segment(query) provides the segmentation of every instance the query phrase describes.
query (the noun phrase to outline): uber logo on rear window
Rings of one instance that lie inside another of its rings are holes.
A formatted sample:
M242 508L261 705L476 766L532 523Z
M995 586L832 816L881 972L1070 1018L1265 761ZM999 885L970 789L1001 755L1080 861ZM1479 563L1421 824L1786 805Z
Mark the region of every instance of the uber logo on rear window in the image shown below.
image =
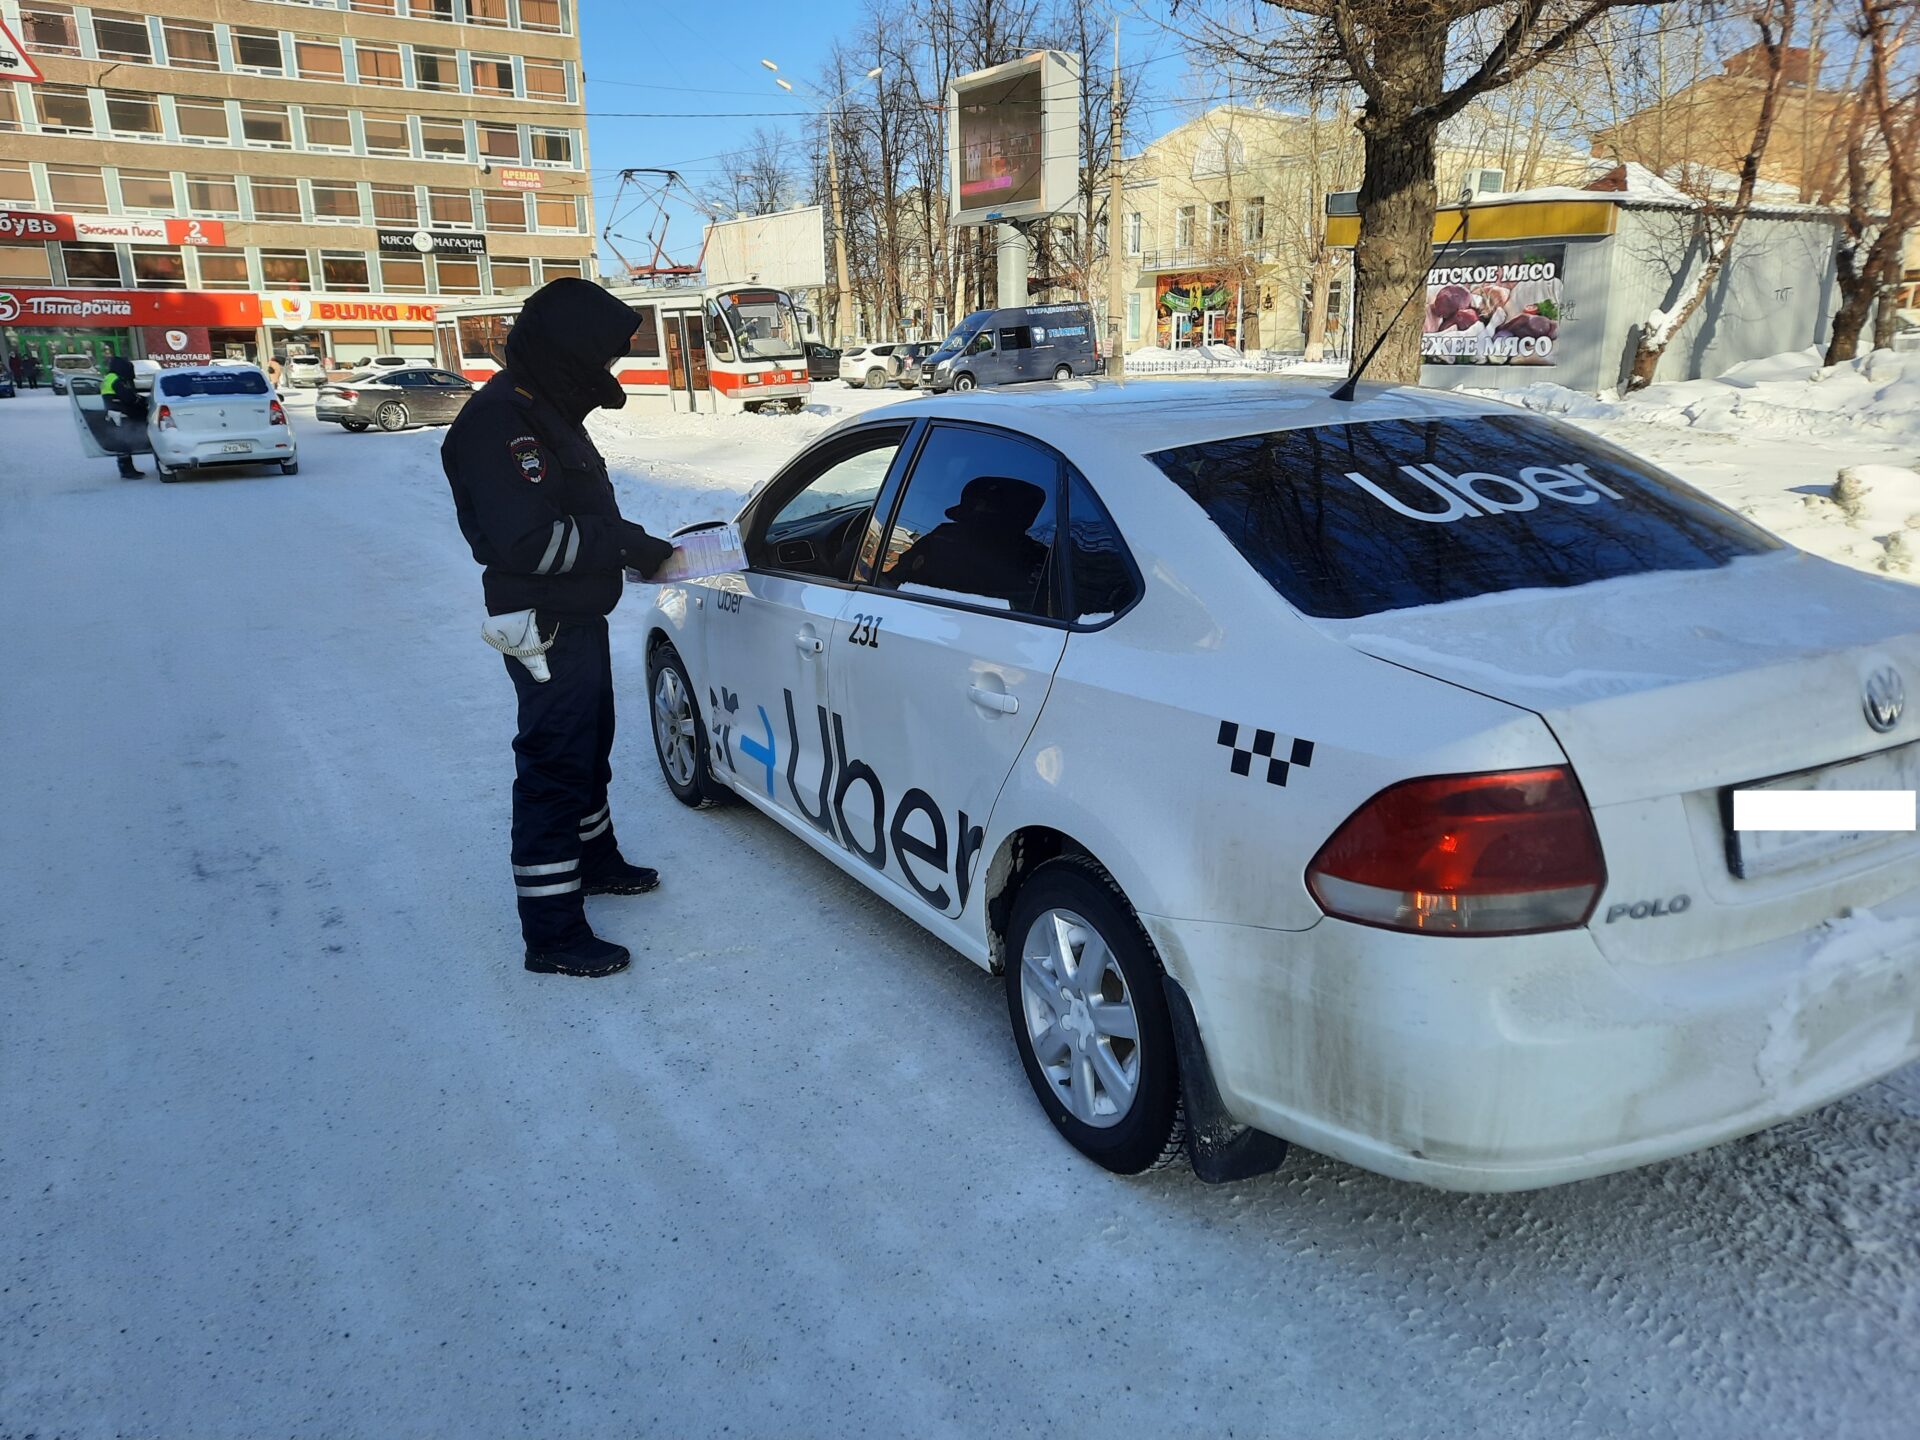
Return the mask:
M1255 729L1250 748L1241 748L1238 723L1222 720L1216 742L1231 751L1230 769L1235 775L1250 776L1256 759L1264 762L1266 783L1285 787L1290 767L1309 768L1314 751L1314 742L1294 737L1284 758L1276 757L1277 733L1266 729Z

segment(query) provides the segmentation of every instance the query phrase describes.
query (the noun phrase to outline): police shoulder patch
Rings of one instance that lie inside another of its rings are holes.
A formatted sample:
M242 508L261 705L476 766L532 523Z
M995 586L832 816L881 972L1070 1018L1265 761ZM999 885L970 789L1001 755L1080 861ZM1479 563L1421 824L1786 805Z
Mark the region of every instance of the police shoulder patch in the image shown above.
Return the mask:
M531 483L540 483L545 477L545 463L537 439L529 434L510 439L508 447L524 477Z

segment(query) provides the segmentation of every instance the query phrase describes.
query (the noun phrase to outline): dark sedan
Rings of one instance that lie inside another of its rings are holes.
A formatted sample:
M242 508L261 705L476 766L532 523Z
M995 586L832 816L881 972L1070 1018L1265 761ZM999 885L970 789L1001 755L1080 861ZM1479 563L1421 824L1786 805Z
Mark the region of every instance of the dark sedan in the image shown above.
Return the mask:
M805 346L809 379L813 384L837 379L839 375L839 365L842 351L820 342L807 342Z
M478 387L458 374L422 365L400 369L360 371L345 380L323 384L315 400L315 419L340 425L357 433L374 426L389 432L413 426L451 423Z
M937 342L914 342L897 347L895 353L901 367L895 377L895 383L906 389L916 389L922 386L922 362L939 347Z

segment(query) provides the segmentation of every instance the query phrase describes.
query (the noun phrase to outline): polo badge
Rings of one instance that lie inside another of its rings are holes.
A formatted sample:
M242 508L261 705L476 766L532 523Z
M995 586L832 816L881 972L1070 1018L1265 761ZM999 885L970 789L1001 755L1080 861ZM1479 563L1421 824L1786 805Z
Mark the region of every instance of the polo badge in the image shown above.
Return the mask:
M1229 766L1232 773L1244 777L1252 774L1255 759L1264 762L1266 783L1278 786L1286 786L1290 768L1310 768L1314 750L1314 742L1294 737L1284 757L1275 755L1279 737L1271 730L1255 729L1250 747L1242 747L1240 726L1234 722L1222 720L1216 742L1231 752Z
M538 485L545 477L545 465L537 440L531 436L522 436L509 441L509 448L524 477L530 482Z

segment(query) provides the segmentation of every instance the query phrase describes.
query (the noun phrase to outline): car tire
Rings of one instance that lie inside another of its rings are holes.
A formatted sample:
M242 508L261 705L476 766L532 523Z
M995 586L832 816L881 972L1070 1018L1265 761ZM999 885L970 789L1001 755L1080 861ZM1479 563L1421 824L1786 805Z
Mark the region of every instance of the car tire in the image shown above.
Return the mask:
M280 467L282 475L294 475L298 473L299 467L297 459L280 462Z
M172 483L178 480L182 474L181 469L162 464L155 455L155 467L156 475L162 483Z
M692 681L678 652L670 642L661 642L650 652L647 665L650 727L662 776L675 798L692 809L708 808L731 798L731 792L714 777L708 763L708 737ZM691 721L691 734L679 728Z
M970 373L963 373L954 378L951 388L957 392L966 392L974 390L976 386L975 378Z
M347 432L355 433L365 432L369 427L369 422L357 420L349 420L340 422Z
M1070 380L1073 372L1069 366L1063 364L1056 367L1053 376L1055 382Z
M1159 967L1150 942L1123 895L1099 866L1079 857L1064 857L1041 865L1021 886L1008 919L1004 979L1016 1046L1037 1099L1064 1138L1088 1158L1114 1173L1131 1175L1174 1162L1184 1149L1185 1129L1175 1040ZM1106 1084L1108 1076L1132 1085L1123 1098ZM1088 977L1078 967L1098 964L1098 973ZM1086 1001L1090 990L1099 1008Z
M888 374L883 368L869 369L865 377L865 388L869 390L879 390L885 388L888 381Z
M376 422L383 432L396 432L406 427L410 419L406 406L400 402L383 402L376 411Z

